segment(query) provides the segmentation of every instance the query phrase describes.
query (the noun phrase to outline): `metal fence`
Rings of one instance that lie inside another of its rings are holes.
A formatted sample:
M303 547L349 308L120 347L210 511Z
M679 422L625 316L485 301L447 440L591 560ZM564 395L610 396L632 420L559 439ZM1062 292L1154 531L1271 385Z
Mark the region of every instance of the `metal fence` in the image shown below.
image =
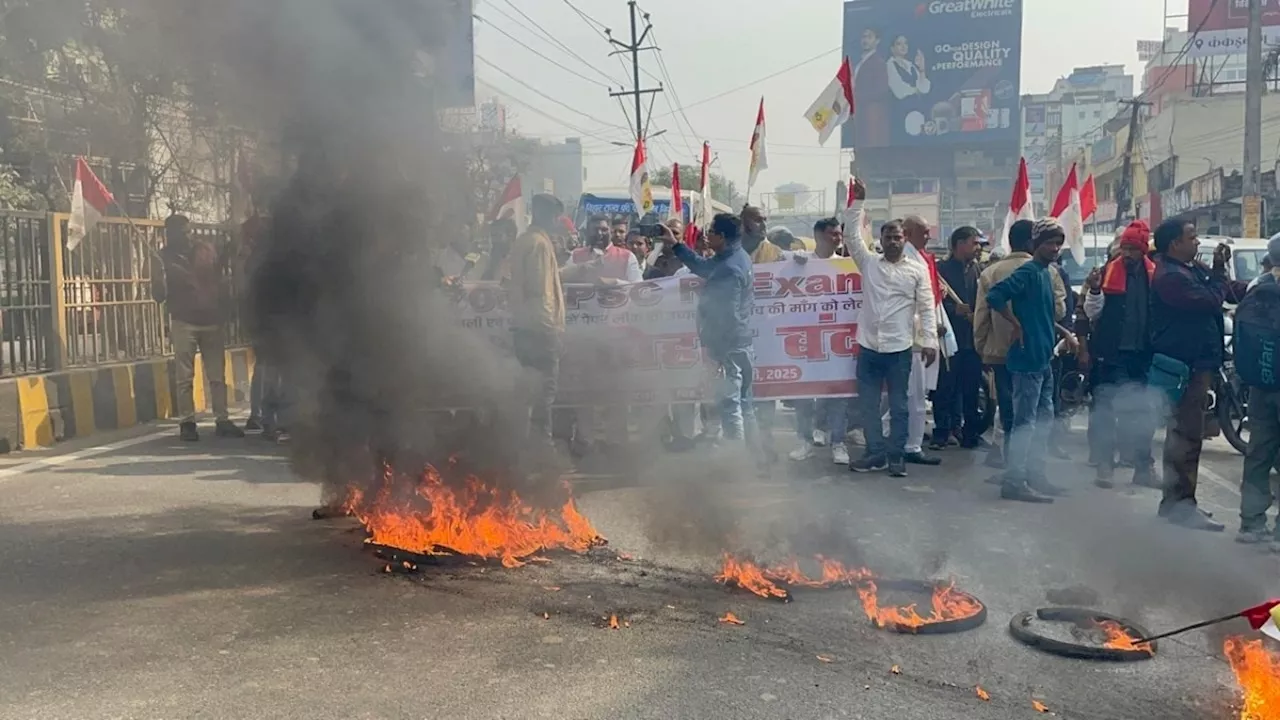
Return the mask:
M0 270L0 377L161 357L171 353L168 312L152 298L151 274L165 241L161 221L110 219L100 222L74 250L66 249L68 215L0 211ZM232 233L224 226L192 225L192 233L213 238L219 247L231 249ZM243 343L234 307L227 330L229 345ZM228 277L233 286L240 278Z

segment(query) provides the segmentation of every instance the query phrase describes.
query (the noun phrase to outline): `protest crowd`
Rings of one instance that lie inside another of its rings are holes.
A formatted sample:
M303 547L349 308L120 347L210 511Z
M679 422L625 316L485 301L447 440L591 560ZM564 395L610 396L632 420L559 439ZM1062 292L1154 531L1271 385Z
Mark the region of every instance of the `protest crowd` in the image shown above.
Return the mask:
M756 301L755 267L772 263L799 269L813 260L851 259L862 281L856 335L856 395L782 401L793 411L796 446L784 458L797 463L819 456L852 471L906 478L909 466L942 466L951 452L982 452L1003 500L1047 504L1070 491L1049 479L1046 458L1076 459L1066 443L1071 419L1064 399L1082 394L1070 381L1085 382L1088 405L1087 460L1098 488L1115 488L1119 469L1131 470L1132 485L1162 491L1158 515L1184 528L1222 532L1226 526L1196 505L1197 473L1206 424L1206 398L1225 359L1223 303L1237 307L1235 365L1251 388L1251 439L1244 464L1239 542L1280 547L1280 537L1265 525L1273 500L1269 472L1280 458L1280 382L1272 368L1273 317L1280 317L1280 270L1271 270L1250 285L1227 279L1228 247L1218 247L1211 266L1198 261L1195 225L1169 219L1153 231L1140 219L1117 233L1107 261L1090 273L1078 298L1059 262L1065 230L1054 218L1016 221L1008 229L1008 248L997 254L977 228L960 227L950 235L944 259L930 251L930 225L919 217L895 218L870 233L863 220L864 185L855 180L845 216L816 221L811 247L784 231L769 231L761 209L748 205L738 214L716 214L705 228L687 227L683 220L590 215L578 229L552 195L534 195L526 228L509 215L488 222L485 248L452 247L436 278L445 290L473 282L500 282L508 298L511 350L530 377L530 434L537 441L567 449L574 457L609 456L628 443L633 415L625 403L569 408L556 406L566 323L566 285L613 287L690 275L702 280L696 310L698 342L708 371L711 402L674 403L662 408L663 446L673 453L708 447L747 452L763 474L784 460L774 445L778 402L755 397L756 336L749 326ZM199 440L191 399L194 356L221 358L221 309L230 295L214 269L234 261L253 272L255 236L270 229L270 220L256 214L242 228L243 241L230 259L189 236L182 216L169 218L163 272L155 288L174 318L182 439ZM288 381L266 355L255 366L249 426L269 440L288 440ZM244 437L221 403L214 406L219 436ZM1270 267L1280 267L1279 235L1268 247ZM1159 426L1166 428L1158 466L1152 444ZM984 407L990 397L999 421Z

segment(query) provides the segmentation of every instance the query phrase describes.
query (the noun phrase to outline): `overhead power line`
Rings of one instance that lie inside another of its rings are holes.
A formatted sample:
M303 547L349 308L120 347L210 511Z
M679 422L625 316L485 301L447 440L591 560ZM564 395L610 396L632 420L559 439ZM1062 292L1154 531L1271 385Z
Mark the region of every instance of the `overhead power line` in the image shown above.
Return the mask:
M612 144L614 139L601 135L597 132L589 131L549 113L542 109L512 94L503 88L489 81L481 80L482 83L512 102L541 116L584 137L588 137L606 143Z
M829 56L833 53L839 52L843 49L838 46L770 74L755 79L733 88L682 106L683 110L705 104L743 90L748 89L762 82L772 79ZM668 113L663 117L675 113Z
M513 75L504 69L477 53L475 58L509 79L546 100L571 112L586 118L598 124L603 128L619 130L628 130L620 126L606 122L587 113L581 111L563 102L552 97Z
M499 26L486 20L476 13L474 18L503 35L515 43L549 63L585 81L600 87L609 87L605 83L585 75L560 63L518 39Z
M598 64L585 59L526 13L510 0L503 0L503 2L540 32L547 41L555 45L567 54L590 68L613 85L620 84L616 79L599 69Z

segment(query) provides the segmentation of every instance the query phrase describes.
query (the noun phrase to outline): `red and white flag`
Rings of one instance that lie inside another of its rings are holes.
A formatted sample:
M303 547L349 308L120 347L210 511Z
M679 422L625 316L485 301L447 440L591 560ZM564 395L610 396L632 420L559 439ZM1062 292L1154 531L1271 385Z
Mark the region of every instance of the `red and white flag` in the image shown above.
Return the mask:
M633 201L637 216L642 219L654 209L654 204L648 169L646 152L643 139L638 139L633 156L630 179L630 195Z
M844 58L837 75L806 112L806 118L819 134L819 143L824 144L838 127L845 123L854 114L855 108L851 70L848 58Z
M1010 250L1009 237L1009 229L1016 222L1022 220L1034 220L1034 210L1030 196L1030 186L1026 160L1021 158L1019 168L1018 175L1014 185L1009 206L1001 233L995 249L1005 254Z
M1245 610L1240 613L1250 624L1253 629L1258 630L1275 640L1280 640L1280 600L1274 599L1260 605Z
M1056 198L1050 215L1058 219L1064 230L1066 244L1078 264L1083 264L1085 260L1084 234L1081 195L1076 165L1073 164Z
M518 233L523 233L527 228L528 222L520 175L517 174L508 182L497 204L490 215L490 221L507 218L515 223Z
M695 214L694 224L699 228L704 228L710 224L712 216L710 190L710 166L711 154L709 142L704 142L703 146L700 173L699 202L694 206Z
M751 189L755 184L760 172L768 167L766 144L766 134L764 100L762 96L760 103L756 121L750 145L750 162L747 194L749 198Z
M684 218L684 205L682 195L679 172L680 168L678 163L674 163L672 171L671 193L672 197L667 219L680 219L682 222Z
M1098 207L1097 201L1095 180L1092 173L1086 178L1080 191L1080 197L1082 218L1086 220L1095 215Z
M76 164L74 185L71 198L71 212L68 224L67 250L74 250L84 239L106 213L107 209L114 201L114 197L89 166L83 157L79 157Z

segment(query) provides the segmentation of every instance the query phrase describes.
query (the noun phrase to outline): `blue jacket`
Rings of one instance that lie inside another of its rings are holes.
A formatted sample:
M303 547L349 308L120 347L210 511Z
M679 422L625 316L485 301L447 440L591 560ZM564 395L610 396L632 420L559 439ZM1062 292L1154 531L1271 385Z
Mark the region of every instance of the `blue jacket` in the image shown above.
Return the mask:
M730 351L751 347L753 340L750 324L754 303L752 262L739 242L728 244L712 258L704 259L682 244L674 245L674 253L691 271L705 281L698 305L698 325L700 341L712 360L722 363Z
M1054 319L1055 305L1052 276L1056 271L1033 260L1024 264L988 292L986 300L993 310L1000 311L1012 302L1012 311L1022 328L1023 334L1022 342L1010 347L1006 361L1008 371L1027 373L1045 371L1050 365L1056 334Z

